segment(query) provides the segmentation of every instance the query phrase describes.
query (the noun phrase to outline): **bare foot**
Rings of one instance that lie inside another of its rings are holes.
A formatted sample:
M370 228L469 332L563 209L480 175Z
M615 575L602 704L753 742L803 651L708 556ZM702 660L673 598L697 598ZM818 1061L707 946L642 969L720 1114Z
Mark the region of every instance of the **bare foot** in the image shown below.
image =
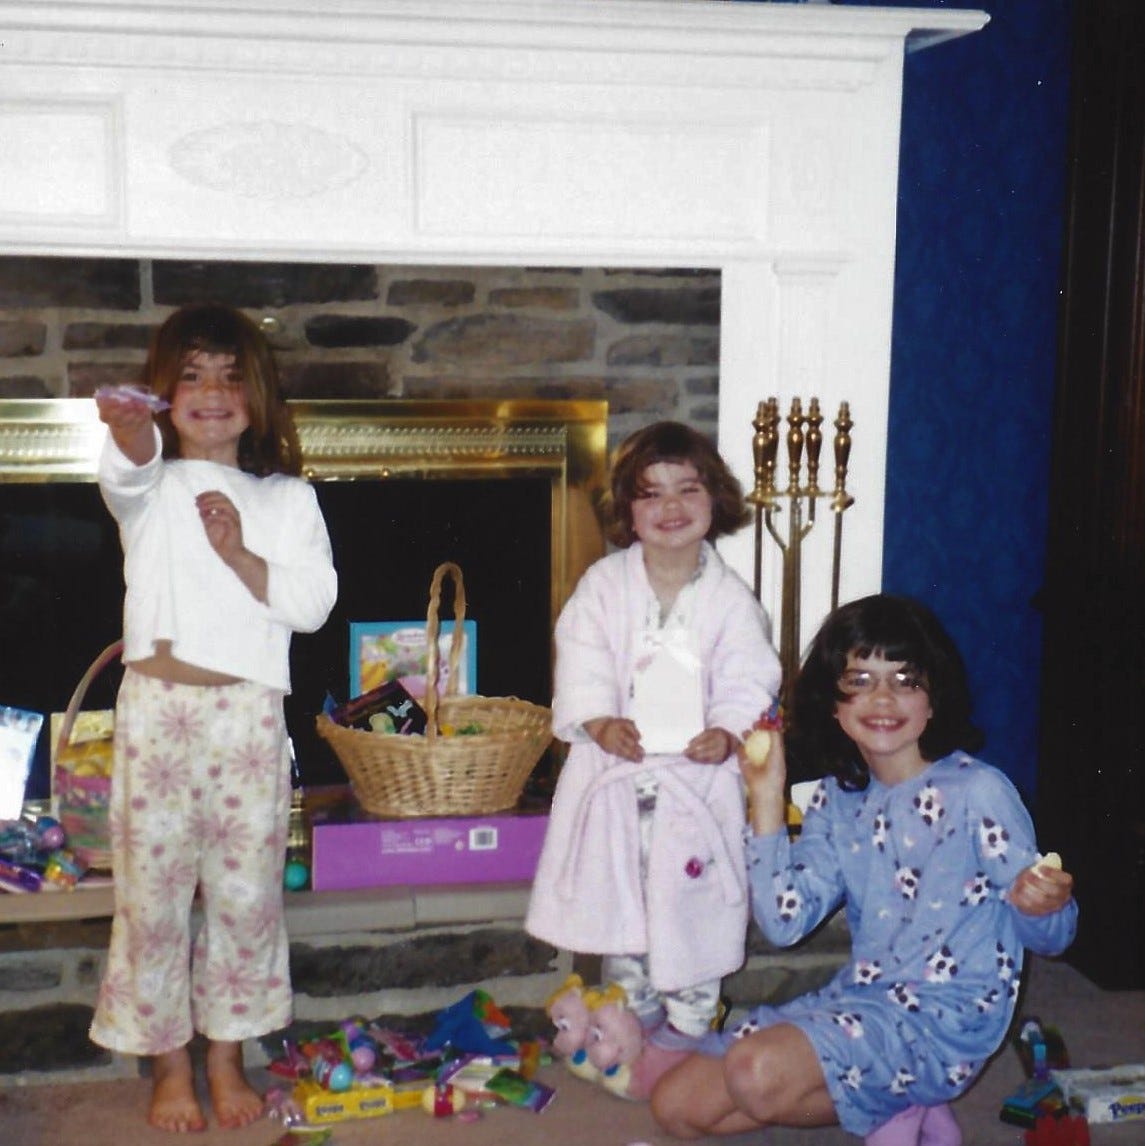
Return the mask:
M157 1056L152 1059L153 1088L148 1120L151 1125L163 1130L178 1132L198 1132L206 1129L206 1121L195 1095L192 1063L186 1047Z
M213 1109L220 1126L226 1129L240 1128L257 1120L264 1114L264 1100L248 1083L243 1070L241 1042L210 1042L207 1051L207 1078Z

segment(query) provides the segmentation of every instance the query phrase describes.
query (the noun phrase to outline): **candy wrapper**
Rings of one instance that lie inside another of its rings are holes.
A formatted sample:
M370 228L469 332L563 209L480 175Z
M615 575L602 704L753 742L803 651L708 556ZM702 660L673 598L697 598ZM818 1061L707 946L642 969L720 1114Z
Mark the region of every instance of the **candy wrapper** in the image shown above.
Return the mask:
M485 1089L507 1104L540 1113L548 1107L555 1097L555 1090L539 1081L526 1079L517 1071L504 1067L485 1082Z
M63 714L52 714L52 743L54 747L52 766L52 786L53 804L70 843L85 863L102 868L110 867L110 797L113 754L114 710L93 710L77 713L67 744L61 744L59 738L63 723Z
M347 727L382 733L409 735L424 734L428 718L424 710L398 680L392 680L330 710L327 714L334 723Z
M142 387L129 385L105 385L98 387L94 393L95 398L107 399L123 403L139 403L145 405L153 412L159 412L170 408L170 403Z
M1061 1089L1070 1108L1083 1114L1090 1124L1115 1123L1145 1119L1145 1062L1104 1068L1051 1070L1051 1078Z
M44 719L42 714L16 708L0 706L0 820L17 820L21 815L27 782L37 741Z

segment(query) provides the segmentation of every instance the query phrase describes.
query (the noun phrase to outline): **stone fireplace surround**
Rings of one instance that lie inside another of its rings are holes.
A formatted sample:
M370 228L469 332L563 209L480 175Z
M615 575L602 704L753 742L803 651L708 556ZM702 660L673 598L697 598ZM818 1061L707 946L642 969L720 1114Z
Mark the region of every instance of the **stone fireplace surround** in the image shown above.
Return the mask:
M857 596L880 586L902 53L982 28L985 13L707 0L333 0L317 5L287 0L1 1L0 16L0 254L255 259L436 265L715 267L722 273L719 445L747 487L753 484L749 426L760 399L819 396L830 418L841 400L849 400L855 424L841 598ZM329 949L370 932L382 946L411 929L441 932L520 919L524 889L495 888L462 896L438 889L403 889L362 900L323 897L292 912L292 936ZM59 967L58 983L0 997L0 1011L91 999L101 934L49 951L47 936L29 941L30 953L1 954L11 983L13 966ZM330 1017L368 1007L442 1007L464 987L437 985L398 1002L389 991L354 999L301 1000L301 1014ZM535 956L495 987L500 1002L535 1001L568 970L566 959L539 968ZM804 631L814 627L827 601L829 533L821 530L806 558ZM725 547L727 558L750 579L752 539L748 530ZM765 567L764 604L780 615L775 562ZM65 914L89 918L99 912L71 904Z

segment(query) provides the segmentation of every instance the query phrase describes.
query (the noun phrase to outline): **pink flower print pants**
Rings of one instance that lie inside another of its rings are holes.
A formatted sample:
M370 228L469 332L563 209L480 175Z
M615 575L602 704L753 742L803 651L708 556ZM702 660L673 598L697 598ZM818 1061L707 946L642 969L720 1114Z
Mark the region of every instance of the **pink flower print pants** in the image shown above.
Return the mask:
M105 973L91 1030L92 1041L125 1054L156 1055L187 1045L195 1029L213 1041L243 1041L289 1024L292 1006L282 884L291 790L288 744L280 692L247 682L215 688L169 684L127 669L117 700L110 819L116 907ZM192 905L198 888L202 921L191 944Z

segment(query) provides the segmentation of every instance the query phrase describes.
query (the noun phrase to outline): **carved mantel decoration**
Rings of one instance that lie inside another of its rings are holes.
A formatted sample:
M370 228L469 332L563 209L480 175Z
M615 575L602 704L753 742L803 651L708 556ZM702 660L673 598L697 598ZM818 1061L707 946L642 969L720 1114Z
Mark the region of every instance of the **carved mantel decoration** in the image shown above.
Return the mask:
M988 18L983 11L777 4L711 0L301 0L5 0L0 5L0 253L528 266L719 267L722 281L719 416L720 447L748 490L753 476L749 426L760 399L816 393L827 410L847 399L865 440L849 474L855 497L841 598L872 591L881 584L882 518L903 52L978 30ZM753 541L748 530L725 545L726 558L750 581ZM825 555L810 547L808 574L830 579L830 542ZM762 595L779 616L779 571L767 569ZM828 601L830 587L808 583L809 599Z

